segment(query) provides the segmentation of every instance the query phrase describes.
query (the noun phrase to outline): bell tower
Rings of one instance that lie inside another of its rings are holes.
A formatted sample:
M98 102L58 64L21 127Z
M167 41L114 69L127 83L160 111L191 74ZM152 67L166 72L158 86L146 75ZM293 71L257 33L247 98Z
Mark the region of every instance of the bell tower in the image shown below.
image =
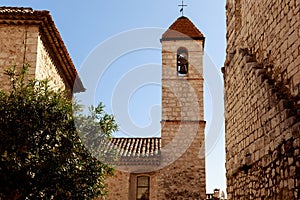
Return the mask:
M206 199L205 158L205 139L204 130L205 128L203 98L203 65L204 43L205 39L203 35L191 21L187 17L183 16L177 19L162 36L161 40L162 48L162 108L161 135L162 149L161 151L162 163L170 167L164 171L168 172L161 179L164 190L174 196L180 196L183 198ZM176 187L168 187L168 182L178 182ZM186 196L181 195L186 194Z

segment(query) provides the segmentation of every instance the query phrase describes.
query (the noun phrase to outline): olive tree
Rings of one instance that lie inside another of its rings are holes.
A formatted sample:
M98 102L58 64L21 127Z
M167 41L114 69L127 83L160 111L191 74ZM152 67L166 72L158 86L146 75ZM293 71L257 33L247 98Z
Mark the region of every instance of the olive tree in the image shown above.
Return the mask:
M102 140L109 140L113 132L118 129L113 116L105 113L103 103L91 108L89 114L85 115L81 114L77 115L77 120L74 114L74 109L81 106L75 105L65 92L59 90L55 91L50 88L47 80L40 81L36 80L24 80L28 66L26 64L18 74L15 67L5 72L10 77L11 85L11 91L0 91L0 199L91 199L105 195L107 191L104 181L106 176L113 174L113 168L104 162L95 157L95 149L101 149L101 141L98 146L93 148L93 154L83 143L82 138L87 138L92 133L94 142L98 142ZM78 127L75 126L75 121L80 122ZM87 137L79 137L80 134Z

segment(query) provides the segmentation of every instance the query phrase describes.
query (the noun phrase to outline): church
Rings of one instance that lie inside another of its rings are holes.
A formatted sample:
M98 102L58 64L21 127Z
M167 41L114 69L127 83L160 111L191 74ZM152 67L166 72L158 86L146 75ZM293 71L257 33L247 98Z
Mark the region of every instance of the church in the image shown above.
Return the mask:
M203 58L205 37L187 17L181 16L165 31L161 38L162 52L162 97L161 138L113 138L110 144L117 149L118 159L111 164L115 166L115 175L106 179L109 192L105 199L112 200L161 200L184 199L202 200L206 198L205 155L205 129L203 97ZM0 65L9 66L15 63L18 67L28 62L31 66L28 76L40 79L51 77L53 86L74 92L81 92L85 90L80 80L75 81L77 72L59 33L48 11L37 11L27 8L1 7L0 12L0 40L1 44ZM1 75L2 88L9 89L6 78ZM2 67L0 73L4 73Z
M205 128L203 98L203 58L205 37L187 17L181 16L165 31L160 40L162 47L162 63L161 67L162 73L162 97L161 138L113 138L111 144L117 149L118 159L112 163L115 167L115 175L107 178L106 182L109 192L105 199L112 200L159 200L188 199L199 200L206 199L205 155L205 136L204 132Z

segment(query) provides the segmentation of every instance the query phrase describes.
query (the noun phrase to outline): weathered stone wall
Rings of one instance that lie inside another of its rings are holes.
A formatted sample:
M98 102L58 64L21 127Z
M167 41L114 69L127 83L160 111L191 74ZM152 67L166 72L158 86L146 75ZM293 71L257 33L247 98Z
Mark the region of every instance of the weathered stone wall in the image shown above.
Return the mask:
M129 199L130 178L130 173L116 170L114 174L114 176L107 177L106 179L106 183L108 187L109 190L108 195L101 199L106 200L115 200L122 199L126 200Z
M227 0L227 59L230 59L230 54L240 48L247 48L254 54L259 62L268 61L273 63L275 68L282 72L287 80L291 80L289 86L292 94L296 94L299 92L300 80L299 72L300 70L299 62L300 30L300 2L296 0L286 0L282 1L270 0L253 1L245 0Z
M37 54L36 73L35 71L36 77L36 79L41 80L48 79L49 81L49 86L52 88L59 88L64 90L66 88L64 82L57 69L57 66L55 66L54 62L46 48L40 36L38 38Z
M14 64L19 68L23 66L23 64L29 64L32 66L29 69L28 75L33 78L35 74L36 59L37 55L38 33L38 26L15 25L9 24L0 24L0 80L1 88L10 89L9 80L7 75L4 75L4 70L11 68Z
M202 61L203 57L203 41L197 40L178 40L174 41L162 41L162 129L161 134L162 140L161 161L161 165L166 166L159 172L158 179L159 190L157 199L205 199L206 195L205 188L206 188L205 169L204 145L204 131L205 125L203 111L203 77L202 73L203 69ZM177 50L182 47L188 50L189 71L187 75L183 77L177 75Z
M227 192L229 199L300 199L299 185L300 177L300 137L300 108L299 104L300 68L300 1L285 1L265 0L259 1L227 0L227 56L224 69L225 95L226 145Z
M65 89L66 87L62 77L57 70L58 66L55 66L54 62L49 53L50 49L46 47L41 38L38 25L24 25L4 24L0 24L0 76L1 88L10 89L9 81L8 76L4 75L4 71L14 65L19 69L25 64L29 64L30 66L28 73L28 78L36 78L41 80L47 78L49 79L49 83L52 88L58 88ZM67 87L69 90L70 86Z
M136 199L137 177L140 176L148 176L150 179L150 199L156 200L158 195L158 186L157 181L158 171L153 171L149 170L148 172L140 172L142 173L135 172L134 166L121 166L122 170L116 170L114 176L110 177L109 177L105 180L108 187L109 191L108 195L99 199L106 200L121 200L119 199L126 200L132 200Z
M204 155L204 133L205 123L203 122L196 123L196 122L169 122L163 125L162 134L163 132L166 142L168 142L161 151L162 161L161 165L165 167L159 171L157 185L158 183L158 194L157 199L161 200L178 199L195 199L200 200L206 198L205 160Z

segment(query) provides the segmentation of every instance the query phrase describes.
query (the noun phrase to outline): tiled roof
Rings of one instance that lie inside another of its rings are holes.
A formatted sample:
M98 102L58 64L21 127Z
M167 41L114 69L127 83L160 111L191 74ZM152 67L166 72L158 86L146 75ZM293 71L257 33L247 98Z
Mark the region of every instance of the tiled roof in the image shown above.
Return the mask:
M151 138L114 138L110 141L111 145L110 149L114 148L115 149L117 150L117 164L121 164L130 165L130 164L137 165L141 165L143 164L148 165L159 164L160 158L161 138L158 138L155 137Z
M181 17L179 17L169 28L162 36L162 40L170 40L187 39L200 40L204 40L204 36L197 28L187 17L183 16Z
M50 47L53 52L53 57L60 63L61 69L57 69L63 73L67 82L70 86L74 86L73 88L73 92L82 92L85 90L81 81L77 76L77 72L75 67L70 56L62 39L59 33L49 12L44 10L33 10L32 8L14 7L0 7L0 24L26 24L39 25L41 34L43 35L46 41L48 46Z

